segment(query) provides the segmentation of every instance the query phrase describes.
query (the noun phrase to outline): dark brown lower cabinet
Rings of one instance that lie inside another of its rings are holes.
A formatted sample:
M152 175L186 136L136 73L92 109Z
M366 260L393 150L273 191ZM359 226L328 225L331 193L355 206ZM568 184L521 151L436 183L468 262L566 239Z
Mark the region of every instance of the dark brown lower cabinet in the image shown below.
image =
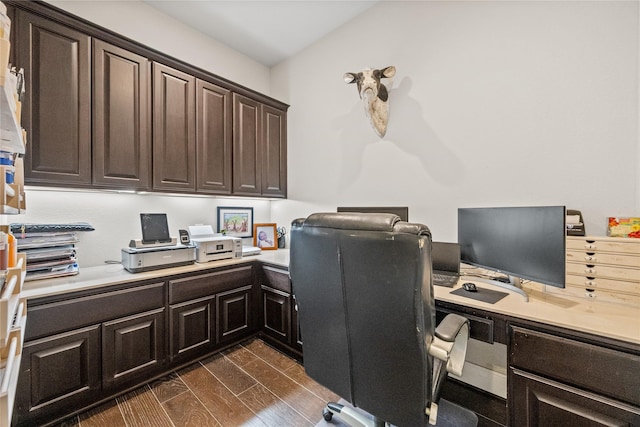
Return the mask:
M567 427L626 426L635 426L640 425L640 408L636 407L592 393L513 368L510 372L512 395L510 411L511 415L511 425L516 426L536 427L559 426Z
M577 427L590 426L640 426L640 349L627 344L593 337L562 330L558 331L510 325L508 395L510 426L538 427L549 426Z
M252 285L243 286L243 287L220 293L216 295L218 314L218 342L221 344L228 343L239 339L251 332L252 326Z
M28 419L31 425L38 424L48 419L51 413L67 413L87 401L98 398L101 385L100 325L94 325L25 343L22 353L22 360L16 399L16 409L14 413L14 422Z
M288 344L290 340L291 304L291 295L288 293L262 285L263 307L263 333Z
M165 309L163 308L103 323L102 328L102 362L103 384L105 388L122 384L142 382L151 373L163 365L166 359L165 344Z
M178 358L188 358L201 352L213 349L215 345L215 298L212 296L173 305L170 308L170 356L172 360Z

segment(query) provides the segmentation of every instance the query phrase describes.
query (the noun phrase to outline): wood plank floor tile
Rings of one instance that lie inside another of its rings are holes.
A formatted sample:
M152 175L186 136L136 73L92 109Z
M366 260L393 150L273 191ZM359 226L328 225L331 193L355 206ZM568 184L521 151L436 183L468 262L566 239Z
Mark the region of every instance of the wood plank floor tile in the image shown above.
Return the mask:
M55 424L54 427L76 427L80 426L78 416L73 416L64 420L58 424Z
M103 404L79 415L80 423L80 427L127 427L122 413L118 405L115 400L112 400L107 403Z
M296 361L271 347L261 340L254 340L245 345L248 350L255 354L276 368L283 371L297 363Z
M226 351L222 353L232 361L232 362L241 367L248 363L253 361L259 357L243 346L239 346L232 351Z
M228 388L236 395L241 393L256 384L256 380L248 375L229 359L225 356L221 354L216 355L201 361L201 364L214 375Z
M168 416L147 384L131 392L117 398L116 400L128 427L147 427L151 426L158 427L174 427Z
M154 394L160 403L164 402L175 397L180 394L188 391L188 388L175 372L172 372L171 374L154 381L149 384Z
M292 379L283 374L278 370L261 359L257 359L253 362L248 363L242 368L283 401L293 407L310 420L319 420L321 414L326 402Z
M252 426L264 426L264 423L261 422L250 409L216 378L200 364L197 364L178 372L179 376L210 412L223 426L237 426L241 425Z
M303 366L299 364L295 364L283 372L285 374L309 390L325 402L337 402L341 397L318 383L309 377L306 373Z
M315 425L292 408L277 397L269 390L259 384L241 394L242 400L269 426L287 426L296 427L311 426Z
M175 426L186 427L220 427L221 425L207 410L191 391L186 391L164 402L162 405L171 419Z

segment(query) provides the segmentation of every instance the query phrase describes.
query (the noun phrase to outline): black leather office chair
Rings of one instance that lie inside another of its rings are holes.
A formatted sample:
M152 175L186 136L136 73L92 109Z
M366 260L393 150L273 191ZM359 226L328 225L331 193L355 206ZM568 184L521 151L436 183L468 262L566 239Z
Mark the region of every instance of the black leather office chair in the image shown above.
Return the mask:
M431 238L429 229L425 225L403 222L394 214L319 213L293 221L291 231L290 274L297 303L302 335L304 366L308 375L349 402L372 415L373 421L348 406L329 403L325 411L325 420L329 421L334 414L347 423L382 426L386 423L399 426L422 426L439 421L437 425L476 426L477 418L473 412L443 401L438 415L439 392L448 371L461 374L468 336L468 321L463 316L449 315L435 329L435 309L431 277Z

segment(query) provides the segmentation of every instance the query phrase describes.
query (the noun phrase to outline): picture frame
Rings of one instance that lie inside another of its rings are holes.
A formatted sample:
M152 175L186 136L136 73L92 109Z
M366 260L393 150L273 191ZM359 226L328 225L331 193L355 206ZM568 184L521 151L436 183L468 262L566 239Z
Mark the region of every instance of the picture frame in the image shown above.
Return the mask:
M262 249L263 250L276 250L278 245L277 236L277 224L273 223L262 223L260 224L254 224L253 237L253 245Z
M245 237L252 237L254 232L253 217L253 207L225 207L219 206L217 209L217 232L222 233L228 236L244 238Z

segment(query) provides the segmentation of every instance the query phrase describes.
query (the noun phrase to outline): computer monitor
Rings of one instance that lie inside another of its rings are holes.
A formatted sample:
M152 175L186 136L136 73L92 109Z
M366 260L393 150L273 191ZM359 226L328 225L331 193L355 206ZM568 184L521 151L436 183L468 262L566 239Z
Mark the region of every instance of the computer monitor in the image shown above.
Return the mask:
M565 206L545 206L541 207L503 207L481 208L458 208L458 241L460 245L462 262L494 271L505 273L509 279L508 283L494 279L490 283L513 290L523 295L528 301L528 296L521 288L521 279L526 279L561 288L565 287L566 211Z
M408 222L408 207L337 207L337 212L348 212L371 213L389 213L394 214L399 216L402 221Z
M140 213L142 232L142 244L172 243L172 240L169 233L167 217L165 213Z

